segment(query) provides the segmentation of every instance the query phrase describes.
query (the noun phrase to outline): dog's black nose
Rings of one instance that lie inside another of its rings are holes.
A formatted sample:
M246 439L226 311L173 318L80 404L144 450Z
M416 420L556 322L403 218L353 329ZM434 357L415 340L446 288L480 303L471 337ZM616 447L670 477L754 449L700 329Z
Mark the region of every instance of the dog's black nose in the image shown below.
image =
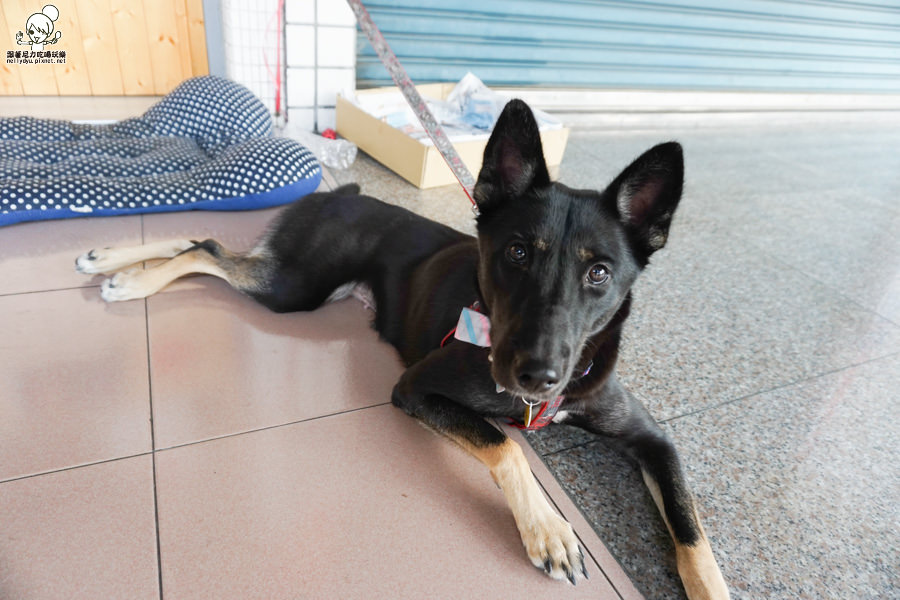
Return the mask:
M525 390L538 393L547 391L559 382L559 376L556 370L543 363L536 361L526 361L519 369L517 375L517 379L520 386Z

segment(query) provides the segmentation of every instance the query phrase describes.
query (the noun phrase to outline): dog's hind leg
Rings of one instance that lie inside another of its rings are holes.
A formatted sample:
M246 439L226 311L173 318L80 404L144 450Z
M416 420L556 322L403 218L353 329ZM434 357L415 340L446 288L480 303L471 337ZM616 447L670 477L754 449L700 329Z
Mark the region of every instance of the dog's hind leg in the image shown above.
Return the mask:
M268 261L264 255L248 255L232 253L212 239L197 243L190 243L190 247L161 264L145 270L136 269L118 273L101 284L101 297L108 302L129 300L147 297L157 292L176 279L189 274L207 274L222 278L238 290L252 294L265 285L265 273L268 269Z
M689 600L728 600L729 592L701 523L674 444L643 406L611 376L601 398L581 414L574 414L563 422L609 437L639 464L645 482L675 544L677 568Z
M698 516L692 499L688 498L681 507L673 508L671 494L668 500L662 490L664 485L670 488L684 485L683 481L674 481L684 476L663 473L655 475L642 466L642 475L675 543L677 568L689 600L727 600L730 596L726 585ZM689 512L696 533L687 539L680 533L675 530L669 516L672 512L681 513L676 518L685 521L685 513Z
M86 274L111 273L146 260L168 258L172 258L179 253L192 247L194 243L188 240L169 240L139 246L116 248L93 249L77 258L75 262L77 271Z

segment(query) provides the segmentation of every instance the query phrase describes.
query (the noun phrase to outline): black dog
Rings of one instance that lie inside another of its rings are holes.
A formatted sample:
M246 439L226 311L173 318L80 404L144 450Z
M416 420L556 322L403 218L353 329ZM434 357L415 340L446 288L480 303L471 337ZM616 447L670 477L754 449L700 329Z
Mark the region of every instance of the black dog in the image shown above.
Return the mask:
M127 249L92 250L75 261L84 273L110 272L149 258L173 258L152 269L120 273L103 283L102 296L108 301L146 297L180 276L197 272L217 275L274 311L313 311L340 288L360 282L370 287L376 304L375 329L397 349L408 367L393 391L392 402L434 430L452 439L484 463L507 497L530 560L555 578L586 576L582 554L570 525L555 513L541 493L519 446L483 417L508 418L533 428L548 421L565 422L614 439L635 459L675 541L679 571L690 598L727 598L729 594L702 529L674 447L643 406L619 384L614 372L623 324L629 314L630 290L652 253L663 247L682 190L683 168L681 148L676 142L656 146L635 160L603 192L571 189L549 179L536 122L527 104L512 100L504 110L487 145L474 196L480 210L477 239L372 198L358 195L357 185L305 197L284 211L250 253L234 254L213 240L201 242L179 241ZM447 339L463 308L475 305L464 320L490 321L490 348Z

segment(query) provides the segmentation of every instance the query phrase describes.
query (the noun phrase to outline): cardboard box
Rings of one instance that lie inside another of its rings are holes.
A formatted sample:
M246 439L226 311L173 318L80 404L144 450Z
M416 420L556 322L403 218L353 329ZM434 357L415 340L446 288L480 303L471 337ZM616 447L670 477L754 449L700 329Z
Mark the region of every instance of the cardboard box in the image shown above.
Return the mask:
M425 145L401 131L367 113L345 98L338 96L336 110L337 133L353 142L362 150L419 188L429 188L456 183L456 178L434 145ZM541 136L545 159L552 175L562 160L569 132L567 128L541 131ZM456 142L453 146L476 179L480 169L488 135L484 139ZM455 83L439 83L416 86L422 96L445 99L453 88ZM399 93L395 86L357 91L358 96L388 92Z

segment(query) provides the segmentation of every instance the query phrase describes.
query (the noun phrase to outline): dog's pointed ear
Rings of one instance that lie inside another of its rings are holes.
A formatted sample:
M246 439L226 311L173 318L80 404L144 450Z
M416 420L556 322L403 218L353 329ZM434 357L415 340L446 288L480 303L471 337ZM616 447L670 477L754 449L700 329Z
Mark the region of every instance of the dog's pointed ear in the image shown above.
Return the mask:
M475 199L479 207L483 211L506 199L514 198L523 195L529 188L549 185L550 180L545 161L537 122L529 106L521 100L515 99L507 104L499 117L485 149L482 166L474 192Z
M605 195L626 227L633 243L646 261L651 254L665 245L672 217L682 195L684 170L682 148L677 142L669 142L655 146L640 156L619 175L607 189Z

